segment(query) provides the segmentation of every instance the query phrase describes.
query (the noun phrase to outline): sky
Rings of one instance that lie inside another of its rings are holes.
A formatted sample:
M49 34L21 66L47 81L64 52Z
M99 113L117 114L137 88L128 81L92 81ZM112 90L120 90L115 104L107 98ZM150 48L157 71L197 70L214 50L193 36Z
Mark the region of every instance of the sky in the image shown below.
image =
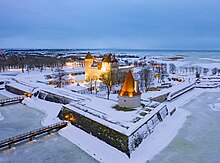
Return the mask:
M196 49L200 50L207 49L213 50L220 49L220 0L62 0L0 0L0 48L116 48L139 49Z

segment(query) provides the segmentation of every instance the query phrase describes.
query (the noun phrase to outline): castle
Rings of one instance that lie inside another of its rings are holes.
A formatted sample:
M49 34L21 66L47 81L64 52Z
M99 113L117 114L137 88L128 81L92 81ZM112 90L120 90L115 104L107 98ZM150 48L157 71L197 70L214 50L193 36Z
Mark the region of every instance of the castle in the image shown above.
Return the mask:
M91 53L89 52L88 52L85 58L85 79L86 81L97 80L101 79L101 75L107 73L109 73L111 81L113 85L116 84L122 83L124 81L125 77L129 71L133 72L133 66L124 66L120 67L117 60L114 55L110 54L112 53L106 55L101 59L95 58L97 57L92 57Z

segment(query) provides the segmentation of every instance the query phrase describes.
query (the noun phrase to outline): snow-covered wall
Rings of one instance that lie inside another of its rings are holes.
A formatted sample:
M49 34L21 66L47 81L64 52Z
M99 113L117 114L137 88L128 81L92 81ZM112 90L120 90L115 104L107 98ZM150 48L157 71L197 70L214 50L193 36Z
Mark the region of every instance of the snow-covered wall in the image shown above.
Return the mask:
M168 95L167 100L170 101L178 97L186 92L191 90L195 88L195 82L193 82L193 83L185 85L183 88L177 90L172 92Z
M67 120L71 122L71 124L94 136L112 146L125 153L130 157L130 152L128 144L128 136L117 131L105 125L91 119L74 111L67 108L68 107L63 106L63 107L59 113L58 116L61 120Z
M88 117L79 113L68 108L68 106L63 106L58 115L58 117L62 120L67 120L71 122L71 124L77 127L94 136L112 146L125 153L130 157L131 152L135 150L144 139L145 138L152 133L156 125L162 121L168 114L168 110L166 105L164 105L157 111L148 119L146 119L146 122L140 125L132 134L128 135L122 133L113 129L106 125L91 119Z
M160 102L161 103L167 100L167 98L169 94L170 93L167 93L153 98L152 97L152 101Z
M162 121L168 114L168 110L166 105L165 105L155 114L139 128L129 136L129 148L130 152L134 151L136 147L137 148L140 145L142 141L152 133L156 125Z
M40 99L48 101L57 103L66 104L70 103L71 99L69 99L63 96L57 94L53 94L53 93L40 90L41 91L36 91L38 92L34 93L34 96L38 97Z
M10 92L18 95L24 95L26 93L30 93L31 94L33 90L34 89L27 86L19 85L20 84L15 85L9 84L11 85L5 85L5 89Z

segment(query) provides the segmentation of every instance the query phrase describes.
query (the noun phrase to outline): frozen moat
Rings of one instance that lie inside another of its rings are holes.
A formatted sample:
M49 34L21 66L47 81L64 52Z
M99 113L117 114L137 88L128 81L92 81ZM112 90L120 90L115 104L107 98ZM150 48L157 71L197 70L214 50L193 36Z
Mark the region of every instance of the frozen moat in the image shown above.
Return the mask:
M209 104L218 103L220 102L220 93L203 93L183 106L183 108L191 112L183 126L178 133L178 134L168 146L150 162L155 163L161 163L159 162L168 163L196 163L194 162L206 163L210 162L215 163L219 162L220 150L220 112L216 112L210 109Z
M30 163L35 162L39 163L44 162L50 163L59 162L59 163L66 162L64 163L72 162L77 163L98 162L90 156L75 145L70 142L66 139L56 133L51 134L37 139L33 142L29 142L15 146L15 149L0 151L0 162L3 163ZM0 108L0 112L4 117L4 119L0 121L0 140L22 133L38 128L42 127L41 121L45 116L45 114L35 109L31 109L23 104L13 104L11 105L7 105ZM0 95L0 99L4 99L4 96Z

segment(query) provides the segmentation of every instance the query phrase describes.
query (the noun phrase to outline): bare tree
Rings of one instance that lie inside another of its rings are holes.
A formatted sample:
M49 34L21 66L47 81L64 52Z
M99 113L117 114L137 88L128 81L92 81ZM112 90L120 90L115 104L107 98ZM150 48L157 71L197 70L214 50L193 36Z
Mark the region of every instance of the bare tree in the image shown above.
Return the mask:
M217 69L216 67L212 69L212 74L215 75L216 75L218 71L218 67Z
M206 75L208 75L206 74L210 71L209 70L208 68L203 68L203 74Z
M141 86L143 86L144 84L145 90L149 90L148 89L153 79L153 75L151 70L149 69L151 68L143 68L141 71L140 77L141 79Z
M90 73L89 73L87 77L87 82L88 80L90 87L89 85L89 89L91 92L92 95L93 85L93 81L98 79L96 77L92 72ZM95 82L95 84L96 84L96 83Z
M161 81L164 82L165 77L167 74L167 64L162 64L160 73L159 77L160 83Z
M138 61L135 60L134 63L134 67L137 67L138 65Z
M24 56L20 56L20 61L22 72L23 73L24 73L24 69L25 65L24 63L25 57Z
M169 66L169 72L171 73L175 73L176 71L176 66L172 63L170 63Z
M103 85L104 83L107 88L107 99L109 99L110 94L112 86L112 79L111 72L104 72L106 73L102 73L101 76L101 80L103 83Z
M58 82L57 87L61 88L62 87L62 83L64 80L63 81L63 76L65 76L65 74L62 69L58 68L57 70L57 74L56 74Z

